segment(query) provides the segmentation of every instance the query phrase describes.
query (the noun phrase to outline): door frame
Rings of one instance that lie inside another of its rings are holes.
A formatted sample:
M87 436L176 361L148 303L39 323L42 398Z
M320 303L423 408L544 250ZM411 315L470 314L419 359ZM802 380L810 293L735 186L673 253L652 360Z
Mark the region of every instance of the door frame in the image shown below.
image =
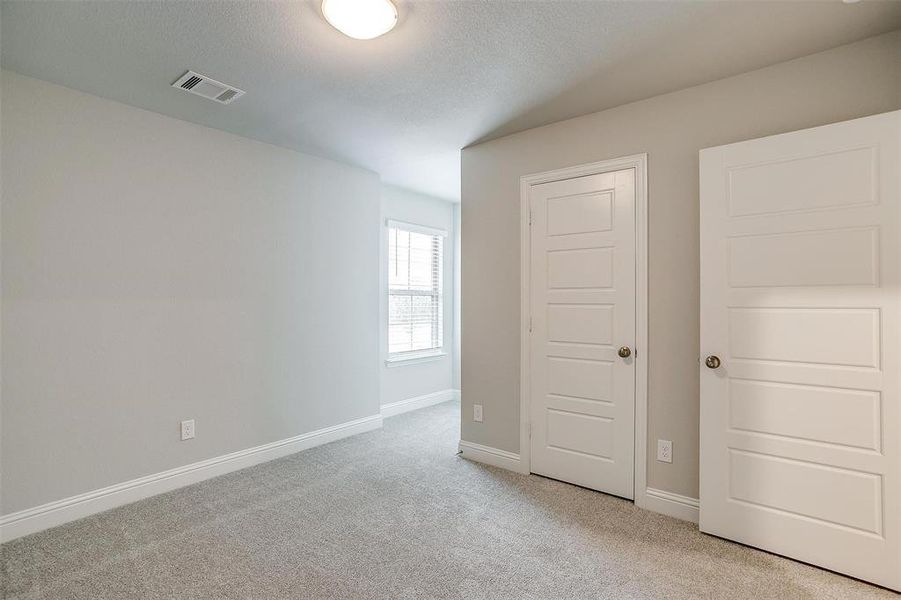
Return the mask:
M531 473L531 342L530 329L531 307L531 267L530 196L531 186L540 184L634 168L635 174L635 240L636 274L635 305L636 314L635 351L635 412L634 435L634 503L641 508L646 508L647 468L647 394L648 336L648 271L647 154L644 153L525 175L520 178L520 212L521 284L520 289L521 311L520 348L520 471L526 474Z

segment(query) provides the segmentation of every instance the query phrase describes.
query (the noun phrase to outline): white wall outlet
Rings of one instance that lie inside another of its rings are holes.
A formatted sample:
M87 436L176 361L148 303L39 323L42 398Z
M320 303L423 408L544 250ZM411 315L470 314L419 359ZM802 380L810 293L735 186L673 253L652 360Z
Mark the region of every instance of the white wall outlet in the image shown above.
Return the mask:
M473 407L473 420L476 422L483 422L483 406L479 404L475 404Z
M192 419L190 420L181 421L181 441L192 439L195 437L195 421Z
M657 461L668 463L673 463L672 442L668 440L662 440L658 439L657 448Z

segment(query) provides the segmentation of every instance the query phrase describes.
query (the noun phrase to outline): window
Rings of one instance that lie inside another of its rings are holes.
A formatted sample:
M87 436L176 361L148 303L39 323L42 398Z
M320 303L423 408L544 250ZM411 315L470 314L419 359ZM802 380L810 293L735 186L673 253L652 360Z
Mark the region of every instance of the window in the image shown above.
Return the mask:
M440 354L443 344L443 249L445 232L418 226L388 221L388 357L390 362Z

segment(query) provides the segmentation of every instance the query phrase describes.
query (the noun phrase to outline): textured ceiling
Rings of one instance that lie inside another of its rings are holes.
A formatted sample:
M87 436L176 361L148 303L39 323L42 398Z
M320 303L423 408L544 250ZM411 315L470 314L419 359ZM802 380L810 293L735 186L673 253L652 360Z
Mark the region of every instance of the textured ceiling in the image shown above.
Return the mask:
M567 118L750 70L901 27L901 2L718 2L398 1L400 23L389 35L368 42L345 38L322 20L316 2L171 1L123 2L2 2L2 63L5 68L185 120L375 170L387 182L450 199L459 198L459 149L473 142ZM188 68L248 91L246 96L224 107L168 87Z

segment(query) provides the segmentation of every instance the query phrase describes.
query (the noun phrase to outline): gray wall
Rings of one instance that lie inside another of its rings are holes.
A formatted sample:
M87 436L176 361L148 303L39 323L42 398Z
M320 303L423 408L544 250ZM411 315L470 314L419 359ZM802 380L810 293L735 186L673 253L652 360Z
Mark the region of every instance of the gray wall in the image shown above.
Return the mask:
M380 184L377 174L237 137L6 72L2 80L2 333L2 513L8 513L185 464L378 413L378 263ZM196 418L197 439L179 442L179 420Z
M698 493L698 361L699 347L698 151L702 148L830 123L901 108L901 31L749 73L524 132L464 149L462 159L462 339L463 439L517 453L519 446L519 322L520 248L519 177L526 174L643 152L649 155L649 443L648 486L696 498ZM673 440L674 460L671 465L654 461L657 438ZM471 404L484 404L484 423L473 423Z
M380 334L381 404L384 405L411 398L454 388L452 377L454 358L453 346L454 316L454 283L453 272L455 247L453 203L385 184L382 188L382 207L380 255ZM387 350L387 231L385 223L388 219L397 220L444 230L448 232L444 247L443 266L443 291L444 301L443 340L445 356L437 360L423 363L386 366Z

